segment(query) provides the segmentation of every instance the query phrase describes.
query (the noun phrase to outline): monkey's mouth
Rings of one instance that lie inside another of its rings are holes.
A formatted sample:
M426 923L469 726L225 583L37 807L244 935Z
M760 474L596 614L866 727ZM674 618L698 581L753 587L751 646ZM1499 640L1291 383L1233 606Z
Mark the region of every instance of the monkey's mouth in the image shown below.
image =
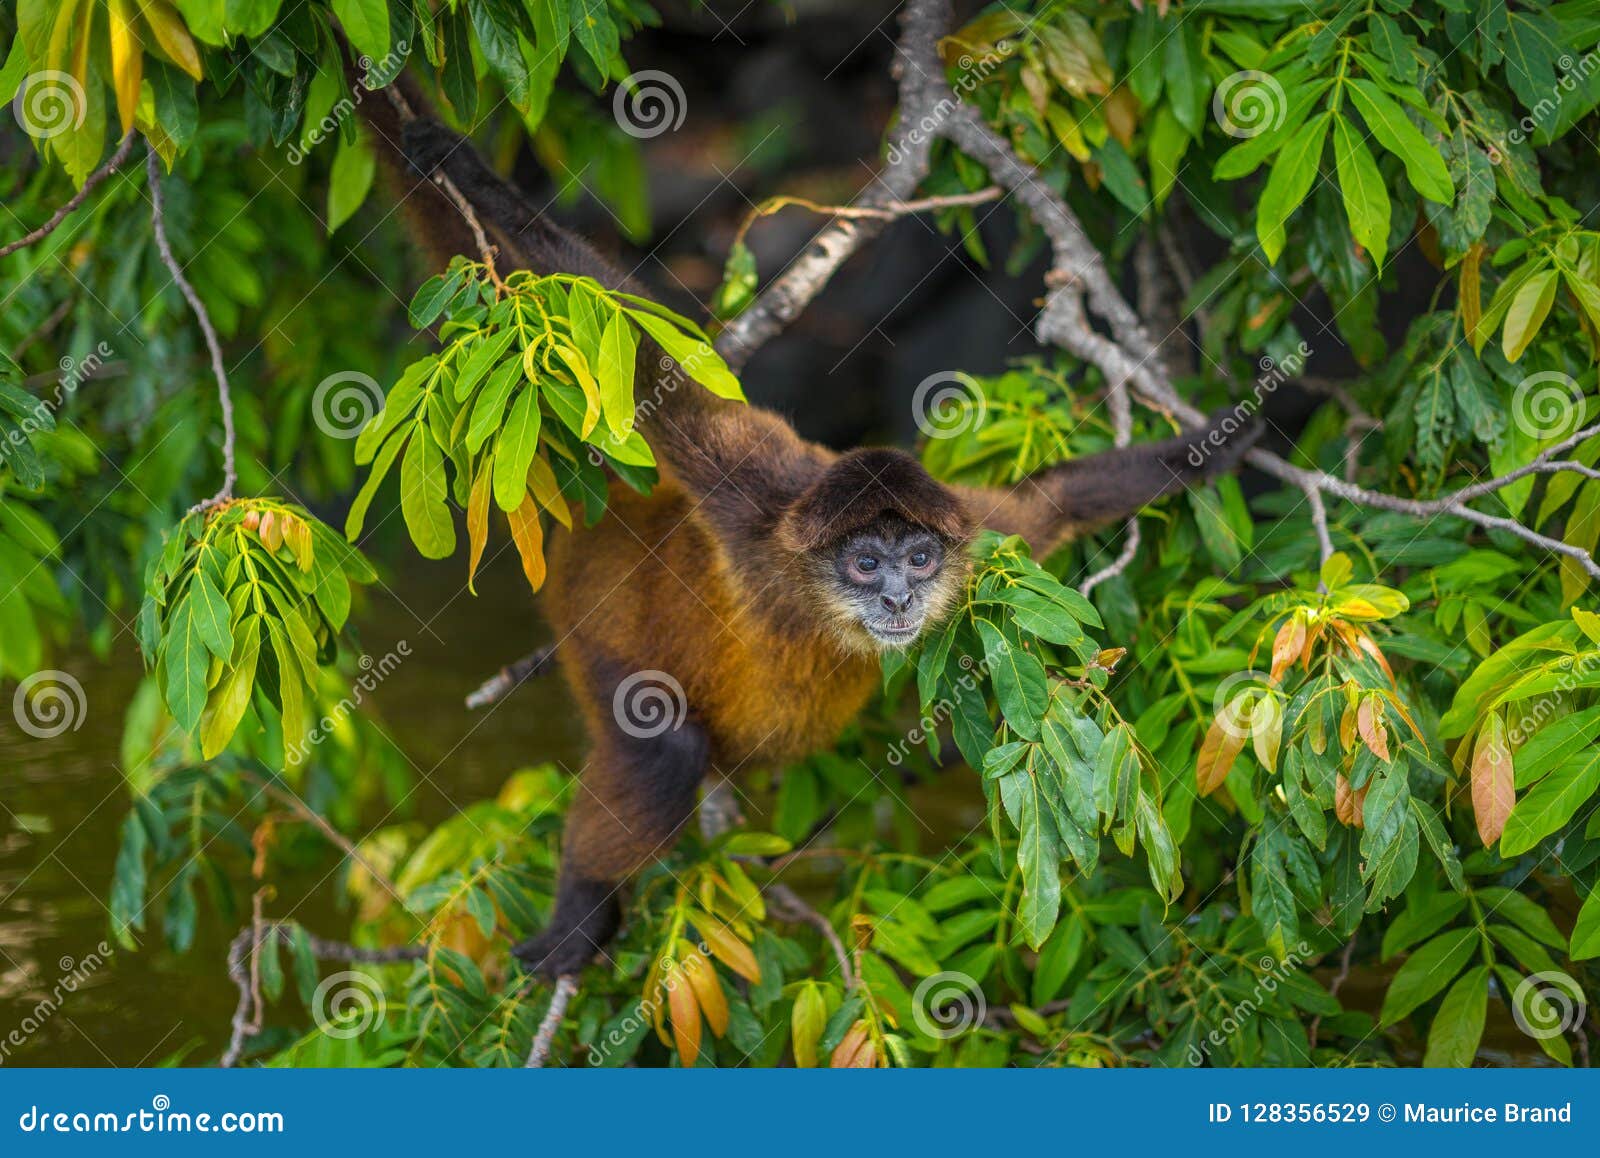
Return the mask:
M919 620L914 622L909 619L884 619L875 621L863 621L867 630L879 643L895 647L908 646L920 633L923 623Z

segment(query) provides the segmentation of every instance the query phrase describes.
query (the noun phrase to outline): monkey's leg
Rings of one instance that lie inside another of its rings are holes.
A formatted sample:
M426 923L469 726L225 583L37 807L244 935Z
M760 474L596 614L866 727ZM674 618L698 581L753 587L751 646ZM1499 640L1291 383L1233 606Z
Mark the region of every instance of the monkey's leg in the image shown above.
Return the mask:
M513 953L531 969L552 977L579 971L614 936L622 916L618 895L628 876L669 850L695 808L697 788L706 770L709 744L705 731L687 719L676 728L649 739L637 739L610 728L600 739L579 782L576 799L566 821L562 864L552 920L542 933L513 947Z

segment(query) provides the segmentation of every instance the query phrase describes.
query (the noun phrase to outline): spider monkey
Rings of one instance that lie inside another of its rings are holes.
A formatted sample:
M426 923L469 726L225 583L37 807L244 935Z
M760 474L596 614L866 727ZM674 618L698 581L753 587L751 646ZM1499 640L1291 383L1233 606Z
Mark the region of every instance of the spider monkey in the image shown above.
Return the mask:
M669 850L696 807L698 787L708 775L729 776L752 764L790 761L831 744L864 706L878 685L881 650L906 647L953 606L968 576L967 542L978 527L1023 535L1040 557L1085 530L1125 518L1156 499L1233 465L1255 435L1248 430L1227 439L1212 429L1072 460L1036 473L1013 490L944 486L901 449L867 448L838 453L804 440L779 415L718 398L660 367L660 351L642 342L638 362L639 426L655 450L662 479L648 496L613 480L604 519L578 535L552 538L542 608L560 642L559 661L584 719L592 747L566 825L554 913L545 931L512 949L527 968L551 976L577 972L608 944L620 923L619 889L632 874ZM427 176L446 174L498 248L499 258L537 272L589 275L611 290L645 291L587 244L552 222L492 171L465 139L434 120L409 114L422 100L408 87L403 100L368 99L362 107L424 245L439 259L479 252L463 214ZM1208 441L1213 452L1191 466L1189 449Z

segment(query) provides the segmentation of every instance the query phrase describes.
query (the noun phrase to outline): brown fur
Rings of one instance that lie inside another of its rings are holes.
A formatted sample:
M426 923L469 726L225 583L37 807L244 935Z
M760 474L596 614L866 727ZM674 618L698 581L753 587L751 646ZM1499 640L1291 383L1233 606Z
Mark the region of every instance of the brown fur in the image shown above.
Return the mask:
M1009 491L944 487L902 450L867 449L838 454L802 439L779 416L713 397L677 372L659 370L661 352L646 341L639 352L639 425L657 452L663 480L648 497L613 483L606 517L594 528L552 538L543 607L557 638L562 667L594 742L568 822L557 910L544 934L515 950L529 964L551 974L574 971L602 946L617 926L619 883L670 846L693 810L698 780L791 760L832 744L878 686L878 649L838 590L829 551L843 536L886 519L921 525L947 545L945 566L925 595L937 618L957 600L967 571L965 542L980 525L1027 536L1041 555L1084 528L1123 518L1153 499L1231 462L1237 453L1208 457L1199 471L1187 462L1190 438L1131 448L1057 466ZM540 216L459 138L431 122L400 123L378 123L391 163L403 150L421 169L448 172L509 260L540 272L582 272L613 288L640 289L587 246ZM641 738L624 727L617 696L641 672L662 689L682 688L682 714L659 733ZM472 250L454 207L440 209L437 191L423 182L432 212L449 219L428 224L433 247Z

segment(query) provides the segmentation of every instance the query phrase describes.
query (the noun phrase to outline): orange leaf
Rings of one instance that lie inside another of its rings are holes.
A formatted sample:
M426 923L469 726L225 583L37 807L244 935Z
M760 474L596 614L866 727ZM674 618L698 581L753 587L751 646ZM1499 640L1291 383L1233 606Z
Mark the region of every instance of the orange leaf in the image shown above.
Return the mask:
M1500 836L1515 802L1514 771L1512 754L1507 743L1504 724L1497 712L1487 717L1476 742L1471 769L1471 791L1479 834L1485 846L1493 844Z
M857 1020L851 1027L832 1054L830 1062L831 1068L872 1068L874 1061L872 1045L866 1020Z
M1335 812L1337 819L1347 826L1360 829L1364 826L1364 802L1371 784L1354 791L1345 776L1341 773L1336 775L1335 792Z
M546 568L542 545L543 538L538 506L531 496L525 495L519 507L508 514L511 535L521 557L524 572L532 590L536 592L542 587L546 573Z
M1387 744L1386 732L1381 712L1381 707L1376 696L1365 696L1361 700L1357 709L1357 727L1362 740L1371 751L1386 762L1391 760Z
M1247 733L1238 720L1238 698L1227 704L1213 721L1202 743L1197 762L1197 786L1200 795L1208 795L1221 786L1243 746Z
M701 1033L700 1012L694 991L681 972L669 969L666 985L674 1038L683 1068L692 1068L698 1056Z
M1300 614L1296 612L1280 629L1275 638L1272 650L1271 680L1275 683L1281 681L1282 676L1300 655L1304 649L1307 635L1305 622Z
M753 983L759 983L761 979L760 969L752 950L729 929L724 925L705 914L694 913L690 919L701 935L702 939L713 954L737 974Z
M680 970L694 990L700 1009L715 1035L720 1038L727 1032L729 1021L729 1009L726 998L713 966L707 958L695 949L685 954Z

